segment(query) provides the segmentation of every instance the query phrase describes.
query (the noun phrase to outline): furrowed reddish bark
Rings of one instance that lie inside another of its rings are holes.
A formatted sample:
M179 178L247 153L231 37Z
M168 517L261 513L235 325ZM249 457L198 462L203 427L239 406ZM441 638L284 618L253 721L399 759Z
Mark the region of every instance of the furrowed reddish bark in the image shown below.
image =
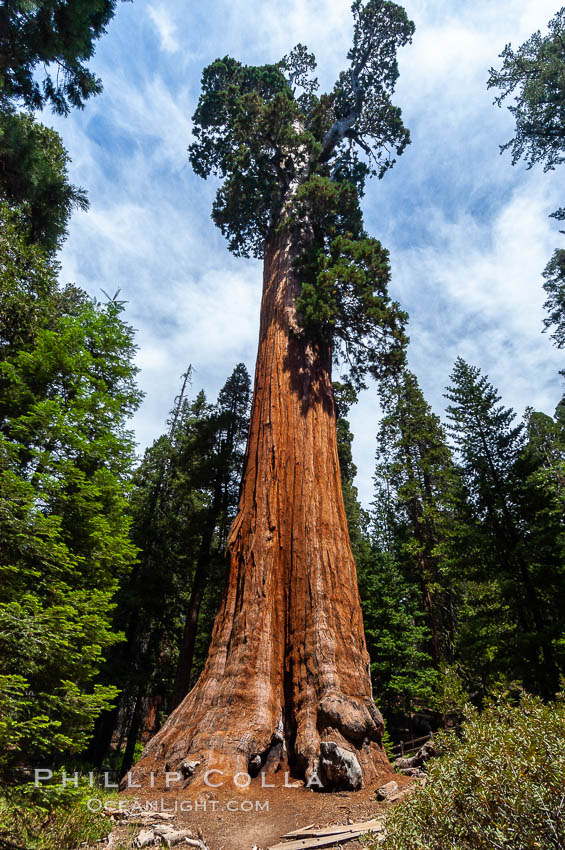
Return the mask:
M300 331L294 309L301 286L293 265L298 247L296 238L284 233L270 237L265 256L260 333L250 427L239 508L228 539L228 581L215 624L208 659L199 680L144 751L131 776L134 782L144 781L150 771L179 770L185 761L200 761L192 782L199 786L205 769L217 768L231 775L261 768L271 775L279 767L289 767L292 773L317 780L321 741L332 741L357 756L365 786L391 771L381 743L382 719L373 702L355 566L350 546L341 488L329 351L311 345Z

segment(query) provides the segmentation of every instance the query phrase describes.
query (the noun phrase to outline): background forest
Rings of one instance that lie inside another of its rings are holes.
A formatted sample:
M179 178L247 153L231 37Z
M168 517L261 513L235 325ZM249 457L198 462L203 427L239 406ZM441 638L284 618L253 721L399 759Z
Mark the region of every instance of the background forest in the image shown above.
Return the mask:
M237 507L251 401L251 378L244 363L226 362L221 390L209 398L199 387L198 372L188 362L178 364L178 392L163 415L162 434L138 457L130 419L143 401L138 379L136 334L125 317L126 303L110 278L98 299L61 278L60 254L74 210L88 210L87 193L69 180L69 158L60 135L49 127L48 109L60 117L89 105L102 86L87 64L117 9L114 0L46 0L38 4L6 3L0 10L0 766L6 797L0 813L0 832L32 841L61 800L47 800L28 787L29 766L111 768L121 777L132 765L146 742L195 682L203 666L225 579L224 543ZM445 415L431 409L415 373L401 360L369 386L381 414L368 424L375 436L370 505L358 500L351 420L358 389L334 376L342 486L363 607L375 700L384 715L391 743L459 721L470 704L481 710L495 693L524 691L547 702L557 697L565 664L565 398L553 409L514 412L479 365L457 356L445 389ZM513 163L562 174L565 151L565 8L526 42L493 57L488 86L513 115L514 136L507 146ZM556 246L539 275L545 294L545 328L557 350L565 347L565 251ZM60 847L73 846L84 824L73 821ZM30 799L34 806L13 821L13 807ZM562 222L564 208L552 214Z

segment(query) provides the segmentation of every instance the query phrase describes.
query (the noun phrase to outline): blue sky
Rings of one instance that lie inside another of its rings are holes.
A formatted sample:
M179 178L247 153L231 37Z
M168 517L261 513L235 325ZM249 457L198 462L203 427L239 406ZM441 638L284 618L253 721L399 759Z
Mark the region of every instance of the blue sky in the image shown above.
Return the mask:
M64 120L48 114L42 119L60 131L71 156L70 179L88 190L91 209L74 215L62 256L62 276L97 296L120 289L127 302L127 319L137 328L139 381L147 396L133 423L141 450L161 433L183 372L190 362L195 370L193 390L203 387L212 399L236 363L243 360L253 374L261 285L260 263L233 258L209 216L216 185L193 176L186 154L202 68L218 56L230 54L249 64L276 61L300 41L316 53L321 87L330 88L344 63L351 36L349 0L217 1L190 4L179 0L139 0L121 4L90 65L103 79L104 93ZM561 4L547 0L407 0L404 7L417 26L413 45L402 50L396 100L412 133L412 144L383 180L370 183L364 202L367 229L390 249L393 273L392 293L410 313L410 363L435 411L443 413L443 393L457 355L482 368L521 417L527 404L551 413L560 396L561 356L541 332L544 313L541 272L561 237L549 213L562 204L562 173L511 166L509 154L499 156L499 146L513 134L509 111L492 106L493 94L485 89L488 71L507 41L517 46L536 29L543 28ZM364 503L370 502L375 440L379 414L377 391L371 387L351 413L359 491Z

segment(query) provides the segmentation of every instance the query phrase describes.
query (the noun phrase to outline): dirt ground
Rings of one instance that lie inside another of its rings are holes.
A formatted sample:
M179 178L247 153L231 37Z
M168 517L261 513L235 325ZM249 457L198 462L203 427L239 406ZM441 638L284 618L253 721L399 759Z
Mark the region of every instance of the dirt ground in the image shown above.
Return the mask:
M119 796L128 805L136 799L143 809L148 802L159 811L175 813L174 825L196 831L200 829L209 850L251 850L255 847L263 849L280 842L284 834L295 829L312 825L320 827L368 820L384 814L388 805L377 801L375 787L353 792L319 793L305 789L302 785L295 787L262 788L258 780L254 780L243 792L233 786L205 791L195 799L190 794L190 787L181 792L137 792L136 798L126 792ZM395 776L400 787L410 784L405 777ZM362 847L357 841L349 841L347 847L351 850ZM127 832L126 824L119 824L118 829L125 839Z

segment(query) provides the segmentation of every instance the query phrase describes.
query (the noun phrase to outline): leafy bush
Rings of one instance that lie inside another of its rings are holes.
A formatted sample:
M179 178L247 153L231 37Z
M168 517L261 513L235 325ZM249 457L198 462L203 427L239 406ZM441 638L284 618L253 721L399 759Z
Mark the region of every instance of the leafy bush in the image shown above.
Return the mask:
M87 805L90 798L102 799L101 789L84 786L64 788L59 784L36 787L30 782L29 784L6 788L0 796L0 846L13 846L24 847L28 850L75 850L83 842L91 844L106 836L110 831L112 824L108 818L95 811L91 811Z
M392 809L387 820L387 839L378 847L383 850L506 850L563 850L565 846L565 702L562 697L555 703L544 704L539 698L523 693L518 699L502 698L490 705L480 715L474 708L466 707L466 719L459 737L452 733L441 733L438 737L443 755L430 764L428 784L423 788L419 788L403 803ZM367 847L377 847L369 841Z

